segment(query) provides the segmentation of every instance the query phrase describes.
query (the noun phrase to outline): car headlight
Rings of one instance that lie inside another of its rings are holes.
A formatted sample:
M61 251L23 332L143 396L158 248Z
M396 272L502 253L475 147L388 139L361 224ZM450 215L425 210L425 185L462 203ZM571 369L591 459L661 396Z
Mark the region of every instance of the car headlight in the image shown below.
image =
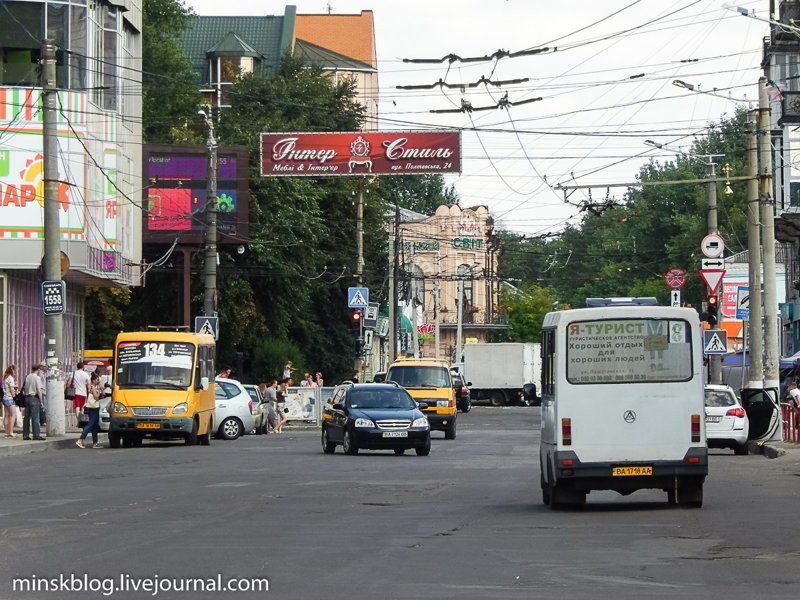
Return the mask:
M177 405L172 409L172 413L175 414L183 414L187 413L188 409L188 403L184 402Z
M375 426L372 420L364 418L359 418L355 420L355 427L360 428L374 428Z
M119 402L114 402L113 404L113 408L112 412L118 414L123 414L127 413L127 409L125 405Z
M412 428L428 428L429 426L428 419L425 417L421 417L414 420L411 425Z

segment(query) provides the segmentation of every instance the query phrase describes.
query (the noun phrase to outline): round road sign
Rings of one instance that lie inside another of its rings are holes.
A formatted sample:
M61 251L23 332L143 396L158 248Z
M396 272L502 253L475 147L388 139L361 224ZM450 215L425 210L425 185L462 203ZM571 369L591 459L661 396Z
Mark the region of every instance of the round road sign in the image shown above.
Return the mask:
M711 258L719 258L723 254L725 247L724 241L719 234L711 233L704 237L701 243L700 248L704 256Z
M684 285L686 276L685 272L681 269L675 268L669 270L665 275L665 281L668 286L673 289L680 289Z

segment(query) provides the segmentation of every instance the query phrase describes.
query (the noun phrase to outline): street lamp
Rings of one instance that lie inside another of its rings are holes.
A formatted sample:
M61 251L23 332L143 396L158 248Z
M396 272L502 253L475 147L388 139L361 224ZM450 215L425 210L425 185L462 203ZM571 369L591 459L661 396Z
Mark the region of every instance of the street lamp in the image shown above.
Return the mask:
M694 84L688 83L682 80L677 79L672 82L674 86L698 93L721 98L736 102L743 102L752 103L746 97L741 99L723 95L716 92L716 88L714 88L715 91L707 91L701 90L700 84Z
M204 280L204 289L203 312L204 316L215 316L217 305L217 262L218 258L217 249L217 176L218 144L215 135L213 117L201 109L198 113L199 120L207 127L207 136L206 143L208 152L207 175L206 206Z

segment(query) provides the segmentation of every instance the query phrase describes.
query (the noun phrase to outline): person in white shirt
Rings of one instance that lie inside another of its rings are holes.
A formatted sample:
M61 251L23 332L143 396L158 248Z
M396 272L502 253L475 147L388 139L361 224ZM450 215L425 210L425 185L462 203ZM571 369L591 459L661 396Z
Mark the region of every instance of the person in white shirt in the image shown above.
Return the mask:
M800 408L800 391L796 382L793 381L788 384L788 392L791 397L793 403L796 408Z
M76 371L72 374L72 386L75 391L73 402L77 418L83 412L83 408L86 402L89 391L89 386L91 378L90 374L84 370L84 362L78 362Z
M34 365L24 381L23 390L26 404L23 425L23 439L30 440L30 433L33 433L33 440L40 440L45 439L41 436L40 423L40 415L43 397L42 382L40 375L43 370L43 365Z
M3 403L4 415L5 437L10 438L16 437L13 431L16 420L16 415L17 407L14 401L15 396L18 392L16 381L16 369L14 365L9 365L4 372L3 385Z

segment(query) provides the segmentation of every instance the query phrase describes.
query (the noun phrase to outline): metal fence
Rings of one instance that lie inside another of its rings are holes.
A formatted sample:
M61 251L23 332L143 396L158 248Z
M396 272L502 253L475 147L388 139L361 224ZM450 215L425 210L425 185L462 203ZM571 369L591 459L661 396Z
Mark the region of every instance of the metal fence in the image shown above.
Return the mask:
M317 426L321 425L322 415L322 408L334 391L334 387L311 388L307 387L289 387L286 399L285 408L287 411L286 415L290 424L301 424Z
M800 427L800 408L796 408L791 404L781 404L783 427L783 441L794 443L800 443L800 430L797 428Z

